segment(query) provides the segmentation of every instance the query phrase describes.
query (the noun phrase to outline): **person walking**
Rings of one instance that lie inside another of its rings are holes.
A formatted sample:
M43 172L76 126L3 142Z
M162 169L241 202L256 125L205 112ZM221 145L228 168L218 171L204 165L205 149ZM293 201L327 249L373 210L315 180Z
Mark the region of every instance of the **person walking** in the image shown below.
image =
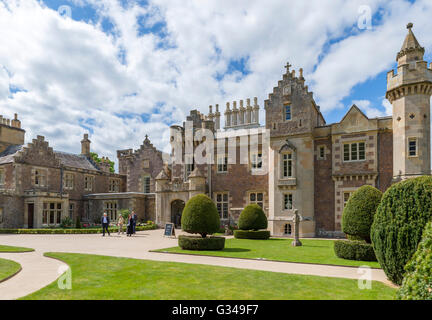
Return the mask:
M122 235L124 233L123 229L124 221L123 215L122 217L121 213L118 219L118 223L117 224L119 229L118 230L118 234L119 236L121 232Z
M131 214L128 215L127 226L127 236L132 236L133 230L133 219Z
M133 226L133 234L137 233L136 232L136 226L138 217L136 213L133 211L132 210Z
M105 236L105 230L107 231L109 236L110 236L110 233L108 228L110 223L110 221L109 217L108 217L106 212L104 212L102 218L101 217L101 222L103 230L103 236Z

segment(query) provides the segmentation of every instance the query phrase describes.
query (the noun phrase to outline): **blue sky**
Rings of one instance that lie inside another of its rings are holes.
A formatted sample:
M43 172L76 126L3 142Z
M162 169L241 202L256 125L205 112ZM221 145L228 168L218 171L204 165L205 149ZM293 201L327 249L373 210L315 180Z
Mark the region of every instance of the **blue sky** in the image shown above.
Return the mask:
M83 133L90 132L93 151L115 158L117 149L138 148L147 133L155 145L163 149L166 145L169 125L181 123L190 109L196 108L207 113L208 105L217 103L224 109L225 102L257 97L261 106L281 77L288 60L295 70L304 68L306 80L328 123L339 122L354 102L370 117L390 115L391 109L385 99L387 71L395 67L395 58L406 34L406 24L413 21L415 34L427 52L426 59L431 60L432 40L430 36L432 5L430 1L336 0L330 2L273 0L269 1L187 0L177 2L166 0L102 0L0 0L0 33L6 49L0 49L0 107L6 117L18 112L27 132L27 140L41 133L56 149L79 153L79 142ZM359 23L367 21L369 9L371 28L359 28ZM60 15L59 8L70 8L71 17Z

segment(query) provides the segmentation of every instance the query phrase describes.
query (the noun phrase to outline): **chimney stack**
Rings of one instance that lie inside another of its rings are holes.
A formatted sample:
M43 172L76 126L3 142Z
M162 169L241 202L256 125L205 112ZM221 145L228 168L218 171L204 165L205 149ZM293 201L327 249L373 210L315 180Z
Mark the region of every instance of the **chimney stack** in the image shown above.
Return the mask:
M81 142L81 154L86 156L90 156L90 146L91 142L88 138L88 134L84 134L84 137L82 141Z

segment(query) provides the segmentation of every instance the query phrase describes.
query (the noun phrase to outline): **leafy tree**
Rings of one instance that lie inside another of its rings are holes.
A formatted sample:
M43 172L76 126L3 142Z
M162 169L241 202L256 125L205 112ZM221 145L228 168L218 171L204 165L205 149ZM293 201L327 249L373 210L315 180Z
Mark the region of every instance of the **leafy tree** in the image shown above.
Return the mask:
M100 164L102 160L98 155L97 153L91 152L90 155L93 160L94 161L98 164ZM110 171L111 173L115 173L114 165L115 167L115 162L108 160L110 165Z

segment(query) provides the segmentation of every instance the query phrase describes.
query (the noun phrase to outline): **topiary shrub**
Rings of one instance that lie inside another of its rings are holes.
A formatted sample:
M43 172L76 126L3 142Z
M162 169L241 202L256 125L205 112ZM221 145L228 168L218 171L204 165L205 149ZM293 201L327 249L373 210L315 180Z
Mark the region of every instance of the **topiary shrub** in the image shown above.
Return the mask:
M244 208L240 215L239 219L238 224L240 230L255 230L266 229L268 225L267 217L262 209L259 205L255 204L250 204Z
M225 241L225 237L214 237L212 236L204 238L197 236L191 236L179 235L179 246L184 250L220 250L224 249Z
M235 230L234 233L234 237L238 239L247 239L262 240L266 240L270 238L270 231L264 230L254 231L256 230Z
M363 241L356 241L338 240L334 242L334 250L336 255L340 258L351 260L366 261L377 261L372 245Z
M405 266L416 250L426 224L432 220L432 177L425 176L403 181L393 185L385 192L376 213L371 230L371 239L378 261L389 279L396 284L400 285L403 279Z
M432 222L426 225L421 242L420 242L417 250L410 261L409 261L405 267L406 274L403 280L402 285L397 294L397 298L401 300L432 300Z
M82 226L81 225L80 217L78 216L77 215L75 226L76 229L81 229Z
M202 238L205 238L208 234L212 234L218 232L220 227L220 219L219 214L215 205L213 201L207 196L203 194L199 194L189 199L184 208L182 215L181 222L182 230L189 233L196 234L200 234Z
M342 230L351 240L364 240L369 243L371 242L370 237L370 230L376 210L382 197L381 191L369 185L364 185L355 191L350 197L345 208L344 207L342 218Z

